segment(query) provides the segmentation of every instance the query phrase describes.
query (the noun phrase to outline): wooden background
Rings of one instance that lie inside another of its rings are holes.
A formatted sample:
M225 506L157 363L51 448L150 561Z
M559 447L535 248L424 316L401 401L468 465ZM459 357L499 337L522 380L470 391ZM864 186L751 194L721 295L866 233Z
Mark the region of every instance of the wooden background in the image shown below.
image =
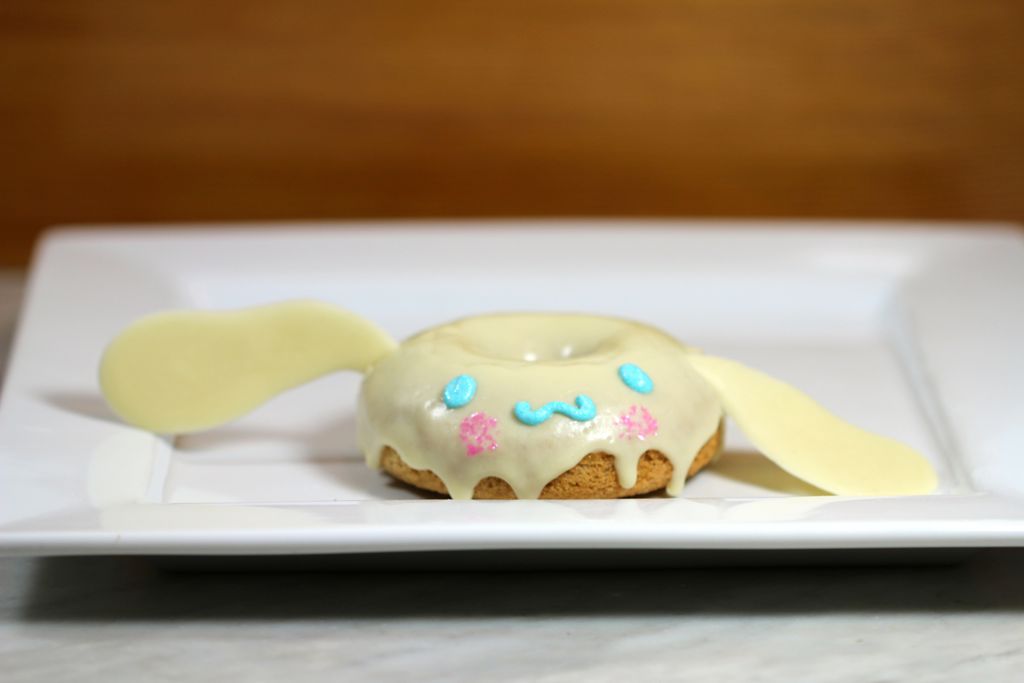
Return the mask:
M1019 0L437 0L274 2L267 0L176 1L172 2L4 0L0 7L0 264L23 264L38 230L58 222L262 219L271 218L611 215L648 216L800 216L1024 219L1024 3Z

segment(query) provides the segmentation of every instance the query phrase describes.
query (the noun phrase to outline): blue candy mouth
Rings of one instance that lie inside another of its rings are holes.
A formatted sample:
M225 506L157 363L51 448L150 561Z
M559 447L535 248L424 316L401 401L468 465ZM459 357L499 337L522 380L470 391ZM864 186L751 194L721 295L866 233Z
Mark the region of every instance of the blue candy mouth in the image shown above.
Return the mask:
M516 418L525 425L534 426L541 424L557 413L564 415L576 421L584 422L594 419L597 412L595 402L587 396L582 394L575 397L575 406L559 401L550 402L535 410L531 409L530 404L524 400L515 404L513 412Z

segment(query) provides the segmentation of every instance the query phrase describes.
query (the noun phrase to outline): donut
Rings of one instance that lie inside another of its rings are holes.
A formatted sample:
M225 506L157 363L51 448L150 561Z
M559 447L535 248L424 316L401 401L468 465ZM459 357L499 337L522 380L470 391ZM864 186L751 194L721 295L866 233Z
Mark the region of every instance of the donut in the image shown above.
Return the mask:
M610 498L665 489L677 495L699 453L702 466L721 447L722 407L712 387L686 362L687 348L664 333L646 325L613 318L573 314L504 314L472 317L430 329L405 341L397 351L380 360L363 381L358 407L359 443L371 467L379 467L408 484L460 498Z
M292 301L233 311L175 311L160 313L135 321L114 337L99 362L100 389L113 411L129 424L158 433L179 434L212 429L241 416L280 393L334 371L357 371L364 375L357 403L357 439L368 465L414 487L459 499L614 498L662 491L679 496L687 477L708 465L723 448L723 419L730 418L762 454L787 472L828 493L852 496L925 494L935 490L939 480L928 459L905 444L846 423L794 387L736 361L706 354L645 323L587 314L513 313L476 315L426 330L399 343L366 318L319 301Z
M545 485L540 494L540 499L583 499L618 498L642 495L665 489L671 481L675 468L662 453L652 450L644 453L638 461L636 484L627 489L619 482L614 456L603 452L588 453L580 462ZM386 447L381 453L379 467L398 480L420 489L445 495L449 492L443 481L429 470L416 470L406 465L393 449ZM495 477L486 477L474 487L472 498L477 499L516 499L516 493L505 480ZM687 480L709 464L720 451L722 444L722 432L720 428L701 448L687 472Z

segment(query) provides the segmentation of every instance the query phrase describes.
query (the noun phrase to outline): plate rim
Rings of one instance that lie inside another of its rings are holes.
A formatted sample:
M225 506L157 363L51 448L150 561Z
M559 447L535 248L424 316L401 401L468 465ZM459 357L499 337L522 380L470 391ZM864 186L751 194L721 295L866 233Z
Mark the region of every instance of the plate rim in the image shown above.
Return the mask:
M135 531L43 531L0 525L0 555L113 554L197 554L291 554L316 548L312 555L394 551L574 548L717 549L956 548L1024 546L1024 506L1018 498L995 493L944 496L972 499L1005 511L1005 519L985 518L936 521L933 530L918 520L916 530L890 527L886 535L874 530L841 529L841 522L776 522L803 535L766 534L768 521L752 527L692 526L690 535L661 533L646 537L615 537L605 525L603 541L586 534L551 535L545 540L532 539L520 529L501 529L500 538L482 539L455 534L426 543L377 525L378 538L369 543L350 527L309 530L231 529ZM793 238L839 244L856 239L947 250L966 243L1016 244L1024 248L1024 235L1016 225L1007 223L836 221L686 221L604 220L600 221L466 220L462 221L427 221L289 222L250 224L202 224L216 227L216 238L243 241L274 236L283 225L299 226L300 235L289 231L289 240L308 235L341 239L399 231L458 232L486 225L485 238L498 233L553 226L565 232L596 227L598 231L643 230L662 232L667 225L679 229L682 239L713 235L715 239L752 235ZM164 240L184 245L208 238L209 233L180 232L169 224L156 230L111 229L104 226L61 228L47 234L37 248L25 293L22 314L14 339L0 407L0 452L6 431L3 421L10 387L18 375L20 350L26 324L40 304L39 291L56 258L85 244L99 250L118 244L131 248ZM923 232L920 227L939 225L937 232ZM846 535L834 546L837 527ZM453 501L408 501L449 504Z

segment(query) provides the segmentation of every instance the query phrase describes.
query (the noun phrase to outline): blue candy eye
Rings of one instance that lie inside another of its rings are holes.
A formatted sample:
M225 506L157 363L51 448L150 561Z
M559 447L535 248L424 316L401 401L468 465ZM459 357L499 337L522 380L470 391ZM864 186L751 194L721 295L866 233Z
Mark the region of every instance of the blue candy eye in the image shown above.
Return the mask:
M618 369L618 374L627 387L641 394L648 394L652 392L653 388L653 382L649 376L639 367L634 364L629 363L621 365Z
M446 406L451 409L459 408L468 404L474 398L477 388L477 382L472 376L463 374L457 376L450 381L445 388L443 394L443 399Z

